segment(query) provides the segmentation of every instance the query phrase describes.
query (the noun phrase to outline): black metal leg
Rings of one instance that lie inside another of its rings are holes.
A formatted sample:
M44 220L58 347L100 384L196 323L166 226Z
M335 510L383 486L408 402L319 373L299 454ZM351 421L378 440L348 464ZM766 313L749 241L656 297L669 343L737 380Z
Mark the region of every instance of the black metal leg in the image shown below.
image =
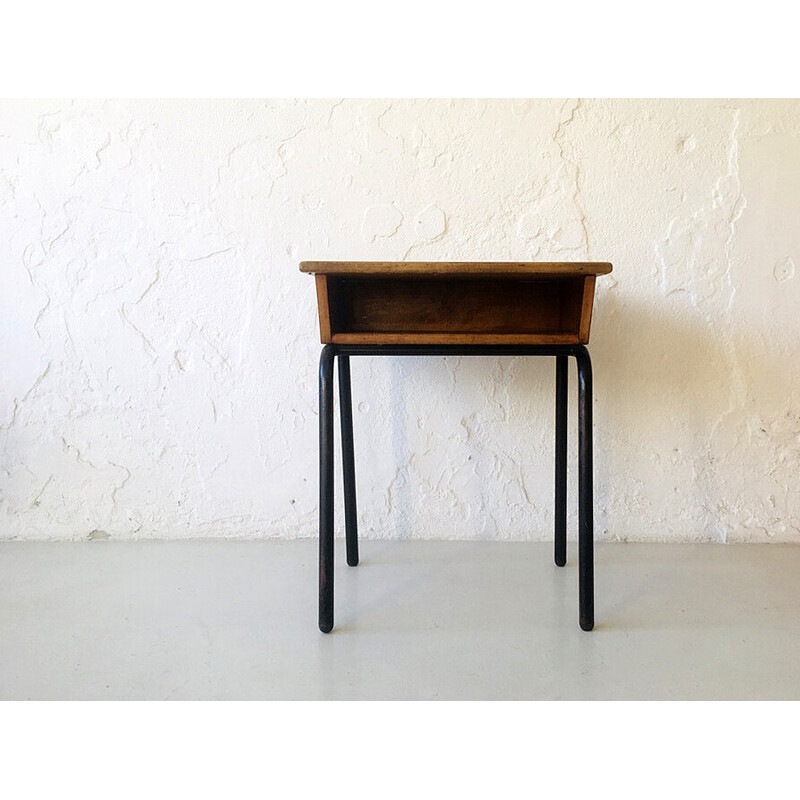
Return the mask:
M579 427L579 572L579 617L580 627L586 631L592 630L594 623L594 581L593 558L593 455L592 432L592 371L591 360L587 349L583 346L578 346L575 352L578 374L579 405L578 409Z
M333 362L336 357L340 358L339 372L347 550L348 564L358 564L356 502L349 355L521 355L556 356L556 471L555 494L555 561L560 567L566 562L566 435L568 404L568 356L576 357L578 376L579 477L578 486L579 525L579 619L581 629L588 631L594 627L593 509L592 378L591 360L585 345L463 345L327 345L323 347L320 359L319 385L320 421L320 495L319 626L324 633L333 630L334 578Z
M567 518L567 427L568 405L568 356L556 356L556 406L555 429L555 547L554 558L556 566L562 566L566 565L567 555L566 522Z
M319 543L319 627L322 632L330 632L333 627L334 593L334 465L333 461L334 441L333 406L333 363L336 353L333 345L325 345L321 351L319 370L319 431L320 437L319 508L320 520Z
M357 510L355 476L351 387L349 357L339 355L338 359L339 381L339 398L342 446L346 547L346 558L349 566L357 566L359 562L357 525Z

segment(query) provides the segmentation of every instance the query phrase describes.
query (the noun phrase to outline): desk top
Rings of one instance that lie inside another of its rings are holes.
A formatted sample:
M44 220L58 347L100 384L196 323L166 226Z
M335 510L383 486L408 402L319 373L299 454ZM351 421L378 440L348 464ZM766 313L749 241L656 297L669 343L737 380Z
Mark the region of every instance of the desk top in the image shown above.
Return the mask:
M527 276L595 276L611 273L613 264L606 262L366 262L344 261L302 261L300 265L300 272L328 275L340 275L363 276L375 275L454 276L497 276L501 275L522 277Z

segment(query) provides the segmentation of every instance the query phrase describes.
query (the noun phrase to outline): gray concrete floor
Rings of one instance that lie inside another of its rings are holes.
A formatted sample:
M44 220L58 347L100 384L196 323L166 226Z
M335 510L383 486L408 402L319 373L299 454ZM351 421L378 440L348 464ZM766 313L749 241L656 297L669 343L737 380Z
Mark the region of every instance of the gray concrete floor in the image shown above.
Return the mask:
M316 628L316 541L222 541L183 542L0 543L0 699L800 699L800 547L780 545L597 544L596 551L596 629L590 634L578 629L575 545L570 543L570 563L561 570L552 564L550 543L362 542L362 564L353 570L344 563L343 543L337 543L336 628L327 636Z

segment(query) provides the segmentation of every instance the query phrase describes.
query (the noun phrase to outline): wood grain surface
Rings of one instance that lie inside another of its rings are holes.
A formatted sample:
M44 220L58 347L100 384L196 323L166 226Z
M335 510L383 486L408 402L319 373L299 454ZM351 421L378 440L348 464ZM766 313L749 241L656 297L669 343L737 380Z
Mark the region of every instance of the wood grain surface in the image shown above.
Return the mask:
M340 261L302 261L300 265L300 272L337 275L441 275L445 276L464 275L602 275L612 272L612 264L607 262L362 262Z

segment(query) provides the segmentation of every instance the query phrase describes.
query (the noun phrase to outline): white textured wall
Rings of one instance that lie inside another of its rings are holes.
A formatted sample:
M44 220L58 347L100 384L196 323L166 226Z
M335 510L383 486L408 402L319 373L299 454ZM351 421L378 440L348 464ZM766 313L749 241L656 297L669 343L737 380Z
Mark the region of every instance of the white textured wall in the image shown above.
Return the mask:
M795 101L280 101L3 102L0 106L0 264L1 275L0 538L65 538L231 536L299 537L316 535L317 475L316 367L319 349L313 280L297 271L300 259L611 260L614 274L598 280L591 346L595 367L596 537L614 539L800 541L800 279L800 104ZM361 533L370 537L549 539L552 528L553 362L547 359L354 359L353 374Z

